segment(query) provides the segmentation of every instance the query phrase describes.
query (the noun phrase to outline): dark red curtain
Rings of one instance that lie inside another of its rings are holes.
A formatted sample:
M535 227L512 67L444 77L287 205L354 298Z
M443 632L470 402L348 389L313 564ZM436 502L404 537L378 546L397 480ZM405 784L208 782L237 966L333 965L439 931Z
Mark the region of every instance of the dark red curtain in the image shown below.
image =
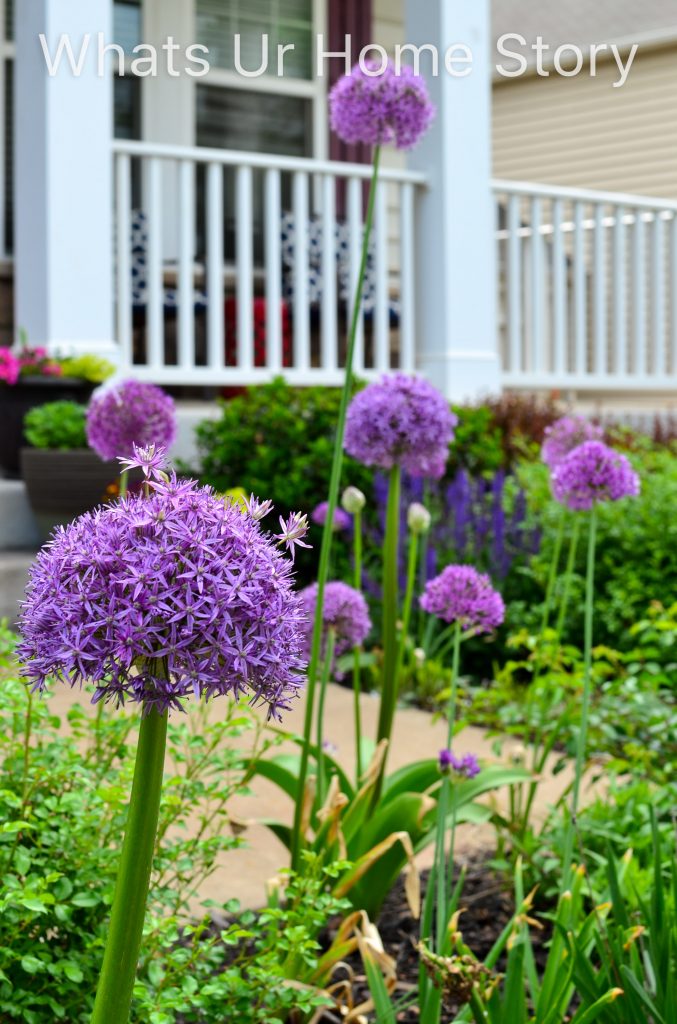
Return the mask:
M353 65L356 62L361 49L373 41L372 28L372 0L327 0L328 8L329 44L328 49L333 52L343 51L345 47L345 35L349 36L351 41ZM366 163L371 161L371 148L362 144L346 144L331 132L330 137L330 159L340 161ZM344 72L344 60L331 58L328 62L328 75L330 87ZM339 218L345 215L345 183L337 182L337 211Z

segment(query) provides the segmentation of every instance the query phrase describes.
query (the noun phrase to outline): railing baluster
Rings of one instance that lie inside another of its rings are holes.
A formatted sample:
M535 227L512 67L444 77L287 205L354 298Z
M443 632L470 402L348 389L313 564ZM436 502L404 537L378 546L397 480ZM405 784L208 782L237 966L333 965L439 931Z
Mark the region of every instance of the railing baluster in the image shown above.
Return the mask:
M179 237L178 324L178 364L184 369L188 370L195 364L194 254L195 250L195 164L188 160L182 160L179 167Z
M225 364L224 253L224 224L223 167L217 163L209 163L207 169L207 285L208 299L207 322L207 350L209 367L214 370L221 370Z
M131 158L125 154L118 154L115 161L117 173L116 211L117 225L116 247L117 251L117 332L120 348L121 368L131 367L133 363L133 321L131 264Z
M606 300L607 296L606 243L604 220L604 204L598 203L595 208L594 245L594 299L595 335L595 352L594 369L597 374L607 374L607 311Z
M322 297L321 320L321 360L323 369L330 372L335 371L338 365L338 327L336 241L336 206L335 197L336 179L327 173L322 180Z
M613 293L614 303L614 329L615 347L613 373L618 376L624 376L628 373L627 357L627 296L626 292L627 266L625 219L625 208L618 206L615 210L614 245Z
M382 181L378 186L375 202L375 271L376 277L374 323L374 367L381 372L387 372L390 368L389 317L388 273L387 185Z
M151 158L148 165L147 176L148 200L148 239L147 262L148 303L147 312L147 364L154 369L164 368L164 298L162 252L162 163L159 158Z
M574 204L574 240L573 263L574 295L574 336L575 358L575 372L582 375L587 372L587 302L586 289L587 285L586 274L583 215L584 211L582 202L577 200Z
M244 372L251 371L254 364L253 351L253 239L252 168L245 165L237 168L235 192L236 220L236 256L237 328L237 367Z
M554 199L552 207L553 237L552 241L553 275L553 367L555 374L565 373L567 366L567 308L568 280L567 265L562 228L563 214L563 204L561 199Z
M406 182L400 188L400 335L399 368L405 372L413 372L416 366L415 347L415 307L414 262L413 258L414 248L414 187Z
M632 258L633 301L633 369L636 374L642 375L646 373L647 334L646 313L646 252L645 225L641 210L635 208L634 215L633 249Z
M293 176L293 205L295 236L294 261L294 368L306 372L310 367L310 337L308 279L309 255L309 233L308 229L309 197L308 175L304 172L296 172Z
M537 373L543 369L545 364L545 346L544 317L545 306L544 297L544 276L545 268L543 238L541 231L542 221L542 202L540 198L534 198L531 202L531 277L532 293L531 297L532 323L532 345L531 349L532 363L532 369Z
M652 372L662 377L666 372L665 349L665 283L664 223L658 211L654 212L653 235L652 288L652 302L653 308L652 323L654 342L653 361Z
M521 256L522 248L519 233L521 224L520 211L520 198L512 193L508 200L508 209L507 222L508 228L507 251L507 289L508 355L509 371L518 373L522 368L521 350L522 346L522 271Z
M278 169L268 169L265 175L265 282L266 308L266 366L275 373L279 373L283 365L282 346L282 298L281 275L281 177Z
M356 298L362 243L362 182L356 178L350 178L348 185L349 262L350 272L349 294L350 296L348 318L352 316ZM364 316L361 308L358 320L354 354L354 369L357 374L364 369Z

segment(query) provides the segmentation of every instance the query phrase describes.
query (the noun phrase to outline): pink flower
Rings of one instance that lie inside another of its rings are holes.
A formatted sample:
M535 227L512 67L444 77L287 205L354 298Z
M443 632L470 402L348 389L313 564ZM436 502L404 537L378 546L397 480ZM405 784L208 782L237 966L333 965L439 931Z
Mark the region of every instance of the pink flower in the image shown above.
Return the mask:
M20 362L8 348L0 348L0 380L12 386L16 384L19 377L21 366Z

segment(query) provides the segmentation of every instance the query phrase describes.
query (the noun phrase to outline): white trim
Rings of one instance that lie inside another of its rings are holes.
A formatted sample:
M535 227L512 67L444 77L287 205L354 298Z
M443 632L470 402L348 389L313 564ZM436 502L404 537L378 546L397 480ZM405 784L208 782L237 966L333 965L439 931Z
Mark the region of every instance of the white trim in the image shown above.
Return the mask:
M309 79L276 77L268 75L263 75L257 78L248 79L230 70L213 67L208 74L196 80L198 84L231 89L255 93L278 94L312 99L316 96L317 90L314 80Z
M493 179L491 183L494 193L566 199L591 203L601 203L664 211L669 210L677 212L677 200L666 199L621 193L531 183L522 181L503 179Z

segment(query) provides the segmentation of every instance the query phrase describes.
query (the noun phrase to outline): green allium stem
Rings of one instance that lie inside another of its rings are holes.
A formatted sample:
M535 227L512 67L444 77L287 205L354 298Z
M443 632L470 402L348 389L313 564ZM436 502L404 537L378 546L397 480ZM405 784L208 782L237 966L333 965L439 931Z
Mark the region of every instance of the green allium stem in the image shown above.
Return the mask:
M301 832L301 823L310 752L311 736L314 717L314 702L321 648L322 632L322 614L324 602L324 591L327 580L333 534L334 513L337 508L343 460L343 447L347 409L352 390L354 353L362 302L362 296L373 220L380 159L380 145L374 148L373 168L365 224L359 272L348 338L344 381L338 415L329 489L327 514L323 530L317 581L317 599L310 660L309 664L303 739L292 835L291 866L297 871L300 866L300 856L303 839Z
M419 543L419 536L417 532L411 530L410 535L408 559L407 578L402 617L402 627L398 650L396 677L399 682L402 673L406 644L408 637L417 571Z
M563 506L560 507L559 518L552 560L550 566L541 625L541 639L542 639L548 626L552 607L556 582L558 574L564 535L564 528L567 515L567 511Z
M324 753L323 743L324 737L323 729L326 692L333 662L335 643L335 628L328 628L326 644L326 651L321 679L318 706L316 739L317 747L317 806L322 807L325 798Z
M584 648L584 677L580 724L577 741L575 769L570 815L566 835L562 878L564 887L568 887L573 853L574 837L580 796L581 782L586 760L588 725L592 678L592 658L594 599L594 578L597 523L597 507L593 504L590 516L587 561L585 603Z
M360 661L361 647L355 647L353 653L353 681L354 703L354 717L356 756L356 785L359 789L359 783L362 776L362 737L360 699L361 695L361 682ZM354 514L354 532L353 536L354 554L354 589L361 592L362 578L362 513L358 509Z
M91 1024L128 1024L144 920L158 822L165 754L168 715L152 709L142 714L132 790L104 957Z
M391 737L397 698L398 639L397 634L398 608L398 566L401 480L401 470L399 465L394 465L390 472L385 534L383 549L383 650L384 658L382 688L378 725L377 742Z
M581 520L580 516L576 516L574 522L565 572L564 585L563 593L556 626L556 632L558 640L561 638L567 614L571 589L571 585L578 549L578 545L580 536Z
M452 655L452 676L447 718L448 724L448 734L447 747L451 749L453 738L456 718L457 706L457 695L460 660L461 630L461 624L457 621L454 628L453 657Z
M126 497L128 490L128 479L129 471L125 469L120 475L119 492L119 497Z

